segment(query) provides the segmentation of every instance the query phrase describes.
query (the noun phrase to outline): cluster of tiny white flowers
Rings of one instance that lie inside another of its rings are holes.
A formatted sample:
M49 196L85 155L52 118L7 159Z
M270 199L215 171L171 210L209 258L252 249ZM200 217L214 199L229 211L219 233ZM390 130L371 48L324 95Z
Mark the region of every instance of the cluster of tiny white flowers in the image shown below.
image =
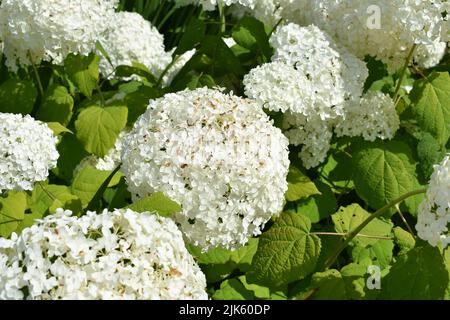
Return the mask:
M205 250L218 246L233 248L246 243L251 236L260 234L263 226L272 216L280 212L287 187L286 177L289 165L288 152L288 141L279 129L275 128L269 118L256 102L216 90L203 88L192 91L188 90L151 101L148 110L136 123L133 129L124 143L122 155L122 170L127 180L130 192L138 198L144 197L155 192L162 192L182 206L183 210L174 217L189 241Z
M302 145L302 149L299 156L302 161L305 168L309 169L317 166L325 160L331 145L332 133L331 121L323 121L318 115L306 117L301 114L288 111L283 118L283 127L285 135L289 138L289 142L293 145L297 146Z
M439 62L445 49L443 44L448 26L448 22L442 13L449 7L445 0L333 0L301 0L297 1L285 0L281 4L283 8L283 16L290 20L305 25L313 23L328 33L339 43L347 47L352 53L361 58L369 55L377 58L388 64L389 70L395 70L402 66L414 44L418 45L421 53L417 53L415 61L422 63L421 55L428 57L424 66L429 67ZM368 9L374 5L381 10L380 25L372 27L368 24L372 14Z
M205 276L185 247L181 233L172 220L148 213L137 213L128 209L116 210L110 213L106 210L99 214L91 211L79 218L72 216L72 212L58 209L54 215L48 216L31 227L23 230L20 236L13 234L11 240L0 238L0 299L125 299L129 300L140 299L207 299Z
M24 116L20 115L4 113L0 113L0 192L7 190L32 190L34 182L43 181L48 177L49 171L55 167L59 156L56 148L57 138L49 127L44 123L35 120L28 115Z
M245 94L249 97L256 100L259 104L272 111L289 112L285 116L285 133L289 138L291 145L303 145L300 156L306 168L315 167L323 161L329 148L332 135L332 123L337 119L345 116L345 107L349 100L359 100L362 94L365 80L368 76L368 71L365 63L335 44L333 40L314 25L304 27L291 23L277 29L269 40L276 51L271 62L257 67L244 77Z
M418 211L418 221L416 227L419 237L424 240L429 242L433 247L441 243L444 248L450 244L450 232L449 234L450 216L450 157L446 156L444 160L439 165L435 165L433 173L427 190L426 197L420 205Z
M52 62L56 64L62 64L66 56L71 53L77 53L86 55L95 50L96 42L111 23L115 23L111 18L119 0L63 0L59 1L49 0L2 0L0 6L0 36L4 43L4 53L7 59L6 64L11 71L17 71L19 66L27 66L33 64L38 64L43 60Z
M391 97L378 91L369 91L359 100L351 100L346 105L346 109L345 118L339 119L336 124L335 129L337 136L348 136L352 137L361 136L368 141L373 141L378 138L381 139L392 139L399 128L400 124L399 116L396 111L394 102Z
M163 35L153 26L138 13L126 12L117 12L112 18L115 24L111 24L104 36L100 41L110 60L103 58L100 63L100 69L103 76L110 78L114 78L114 69L120 65L132 66L134 62L138 62L144 65L157 77L159 76L172 60L171 54L165 51L164 40Z
M364 82L368 75L367 67L363 62L347 53L345 49L339 50L332 40L315 26L301 27L295 24L289 24L279 28L271 37L270 41L275 50L272 60L275 65L264 65L251 71L244 79L244 83L247 96L267 104L269 109L275 111L284 111L288 110L308 116L316 113L324 120L330 119L343 114L343 102L350 98L359 97L362 93ZM288 93L280 96L277 90L281 90ZM274 90L267 90L272 86ZM287 66L282 66L283 62Z

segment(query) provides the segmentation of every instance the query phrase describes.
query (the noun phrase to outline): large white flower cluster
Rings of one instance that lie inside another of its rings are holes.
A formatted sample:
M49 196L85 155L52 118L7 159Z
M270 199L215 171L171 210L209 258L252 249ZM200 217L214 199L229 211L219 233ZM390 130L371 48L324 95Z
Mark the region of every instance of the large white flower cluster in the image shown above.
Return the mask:
M11 70L16 71L18 67L24 65L39 64L42 60L51 61L55 64L61 64L68 54L75 53L86 55L95 50L95 44L110 24L115 22L111 19L119 0L63 0L59 1L49 0L2 0L0 6L0 37L4 43L4 53L7 58L6 64Z
M100 68L102 75L109 78L114 77L114 69L120 65L132 66L133 62L137 62L145 65L157 78L162 73L172 60L171 54L165 51L164 40L163 35L153 26L138 13L124 12L118 12L111 18L115 22L110 25L104 37L100 42L111 60L110 62L105 58L101 59Z
M182 205L183 211L174 217L189 241L205 250L219 246L230 248L245 244L252 235L258 235L266 222L281 210L287 186L286 177L289 165L287 139L272 123L257 103L215 90L204 88L192 91L188 90L151 101L148 110L136 123L132 131L124 143L122 155L122 170L126 176L130 192L139 198L144 197L155 192L163 192L172 199Z
M31 227L23 230L20 236L14 234L10 240L0 238L0 299L140 299L207 299L205 276L185 247L181 233L172 220L148 213L139 213L129 210L105 211L99 214L91 211L79 218L71 216L72 212L58 209L54 215L48 216Z
M4 113L0 113L0 192L7 190L32 190L34 182L43 181L48 177L49 170L55 167L59 156L56 147L57 139L50 128L45 124L32 118L28 115L26 116Z
M359 100L351 100L346 104L345 117L336 121L335 131L338 136L348 136L352 137L361 136L368 141L373 141L378 138L381 139L392 139L399 128L400 122L395 106L394 102L391 97L378 91L369 91Z
M329 36L313 25L304 27L291 23L277 29L269 40L276 51L271 62L251 70L244 78L245 94L269 110L274 111L288 112L285 116L285 124L284 128L291 144L303 146L300 155L306 168L315 167L323 161L329 148L332 135L332 123L338 118L345 117L347 102L353 100L359 100L362 94L365 80L369 74L365 63L349 53L346 49L339 47Z
M450 157L446 156L444 160L439 165L435 165L433 174L432 174L425 198L419 207L418 214L418 221L416 227L419 237L424 240L429 242L433 247L441 243L444 248L450 244L450 234L449 230L450 222Z
M345 46L354 54L361 58L371 55L387 63L390 70L395 70L402 66L410 50L414 44L418 44L419 49L415 56L417 62L428 68L439 62L444 53L448 27L448 22L443 14L450 7L448 2L444 0L302 0L295 1L286 0L281 0L280 3L283 8L283 15L290 20L305 25L313 23L328 33L339 43ZM424 55L428 59L422 59Z
M315 26L302 27L292 23L277 29L270 39L271 44L276 51L272 59L273 63L281 62L272 66L264 66L254 69L245 77L244 82L247 95L260 101L268 102L269 109L275 111L283 111L288 110L308 116L315 114L319 115L323 120L330 119L343 114L343 104L346 100L361 96L363 89L364 82L368 75L367 67L363 62L348 53L345 49L339 48L328 36ZM279 90L289 83L289 88L294 89L289 98L281 97L276 94L271 95L271 91L267 92L268 81L276 84ZM288 103L280 103L280 99L289 99ZM281 71L276 72L277 68L282 68ZM284 62L285 68L279 65ZM286 72L287 77L283 78Z

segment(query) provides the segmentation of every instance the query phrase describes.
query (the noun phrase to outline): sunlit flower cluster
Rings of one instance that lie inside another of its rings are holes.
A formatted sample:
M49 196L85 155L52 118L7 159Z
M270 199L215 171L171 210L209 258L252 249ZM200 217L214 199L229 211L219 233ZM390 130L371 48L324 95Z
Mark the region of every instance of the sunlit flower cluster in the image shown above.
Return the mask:
M102 213L90 212L79 218L72 216L72 212L58 209L54 215L50 215L29 228L23 230L20 236L13 234L11 240L0 238L0 299L153 299L207 299L205 277L185 247L181 233L172 220L148 213L139 213L129 210L102 211Z
M59 156L58 152L56 148L57 139L50 128L44 123L35 120L28 115L26 116L4 113L0 113L0 192L7 190L32 190L35 182L43 181L48 177L49 171L55 167Z
M287 187L286 177L289 164L287 147L288 142L279 129L274 127L268 117L257 103L215 90L204 88L193 91L185 91L175 94L169 94L162 98L151 101L148 110L136 123L132 131L124 142L122 156L122 170L126 177L130 192L139 199L155 192L162 192L175 201L182 205L183 210L175 218L188 240L206 250L212 247L221 246L229 248L245 244L252 235L258 235L264 225L272 216L280 212Z
M77 53L86 55L95 50L96 43L101 37L110 24L114 22L111 18L119 0L63 0L59 1L49 0L2 0L0 6L0 38L4 43L4 53L7 59L5 64L13 71L17 71L18 67L38 64L42 61L50 61L55 64L62 64L66 56L71 53Z

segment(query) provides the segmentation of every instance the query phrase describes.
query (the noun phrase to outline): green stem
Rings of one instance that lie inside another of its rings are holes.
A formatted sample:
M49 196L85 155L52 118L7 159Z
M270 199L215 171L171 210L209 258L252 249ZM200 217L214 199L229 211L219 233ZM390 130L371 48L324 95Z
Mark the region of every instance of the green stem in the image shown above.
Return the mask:
M402 69L394 95L394 99L395 105L397 105L400 99L399 94L404 79L406 75L406 72L411 61L415 50L417 46L418 45L414 44L411 49L405 61L405 63Z
M96 89L99 94L103 108L106 104L106 103L102 92L100 87L98 83L96 81Z
M341 253L356 236L373 220L381 216L384 212L397 204L402 202L408 198L419 194L426 193L426 188L418 190L416 190L405 194L393 200L383 207L379 209L374 213L372 214L355 229L351 232L349 234L345 241L339 246L333 255L329 258L325 264L324 269L326 270L330 268L335 262Z
M167 21L173 14L177 9L177 7L173 7L164 17L158 25L157 28L158 30L162 30L161 29Z
M53 201L57 200L57 198L48 190L47 190L41 182L38 182L38 184L41 188L47 195L48 197L49 195L49 198Z
M226 23L225 10L223 5L221 1L222 0L218 0L217 3L218 8L220 17L220 32L223 33L226 31Z
M168 72L175 64L180 58L183 55L177 55L172 61L163 71L159 77L157 81L156 86L158 89L162 84L162 82L164 77Z
M339 236L344 237L349 235L349 233L344 233L326 232L312 232L309 234L313 235L324 236ZM373 239L386 240L392 240L392 237L378 236L372 235L358 234L355 236L360 237Z
M32 65L33 72L34 70L35 77L37 81L39 93L40 93L41 97L44 97L44 91L42 83L40 77L39 73L34 62L31 58L31 54L30 56L30 60Z

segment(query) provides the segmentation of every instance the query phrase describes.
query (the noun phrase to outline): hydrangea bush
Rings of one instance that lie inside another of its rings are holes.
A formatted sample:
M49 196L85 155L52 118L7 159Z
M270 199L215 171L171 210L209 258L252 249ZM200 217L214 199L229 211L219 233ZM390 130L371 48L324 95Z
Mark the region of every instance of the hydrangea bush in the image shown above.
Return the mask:
M446 0L363 0L172 0L168 1L94 0L35 1L0 0L0 299L450 299L450 191L450 56L448 48L450 3ZM375 276L380 286L370 285Z

